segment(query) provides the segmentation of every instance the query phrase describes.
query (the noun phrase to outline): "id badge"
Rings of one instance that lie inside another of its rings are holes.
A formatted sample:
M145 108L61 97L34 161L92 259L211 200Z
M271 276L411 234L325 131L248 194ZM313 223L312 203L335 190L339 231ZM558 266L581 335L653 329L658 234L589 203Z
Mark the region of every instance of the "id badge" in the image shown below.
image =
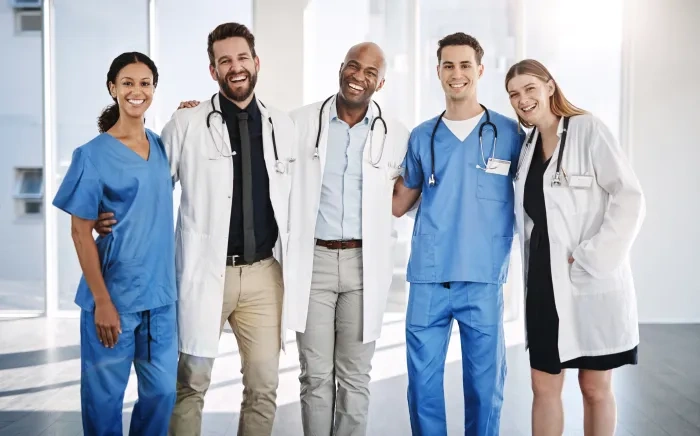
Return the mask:
M593 181L593 176L585 175L570 175L568 183L570 188L584 189L588 189L592 187Z
M509 161L497 159L489 158L487 166L486 173L495 174L503 176L507 176L510 168L511 162Z

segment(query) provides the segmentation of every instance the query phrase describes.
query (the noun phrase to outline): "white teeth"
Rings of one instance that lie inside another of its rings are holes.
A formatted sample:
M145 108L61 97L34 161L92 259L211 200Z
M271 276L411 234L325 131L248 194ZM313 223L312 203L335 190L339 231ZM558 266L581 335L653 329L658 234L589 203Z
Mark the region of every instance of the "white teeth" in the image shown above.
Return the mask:
M347 84L353 89L360 91L361 91L365 90L361 87L352 83Z
M526 107L522 109L524 112L528 112L532 110L536 107L536 104L533 104L533 105Z
M455 88L461 88L465 86L467 84L463 83L458 83L460 84L451 84L450 87Z
M246 79L246 76L244 75L239 75L231 78L232 83L233 82L237 82L242 81Z
M137 106L142 104L145 100L141 99L142 100L128 100L129 103L133 105L137 105Z

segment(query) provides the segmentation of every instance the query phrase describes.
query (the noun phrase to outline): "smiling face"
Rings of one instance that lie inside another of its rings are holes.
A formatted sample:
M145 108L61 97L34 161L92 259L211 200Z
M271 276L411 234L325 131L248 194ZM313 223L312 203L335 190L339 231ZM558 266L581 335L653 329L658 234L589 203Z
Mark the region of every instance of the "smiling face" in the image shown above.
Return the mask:
M115 82L110 82L110 92L113 98L116 98L120 111L120 116L124 116L134 118L143 118L145 112L151 105L155 89L154 85L153 74L150 68L143 63L138 62L130 64L121 69L118 74Z
M512 106L519 118L527 125L532 126L537 124L544 117L548 117L551 113L550 100L555 90L555 86L552 80L546 81L536 76L527 74L517 74L507 82L507 88Z
M385 64L384 56L380 48L374 44L368 43L366 44L361 44L350 49L339 71L339 84L340 88L339 92L342 99L349 105L353 107L362 107L368 105L374 93L380 90L384 84Z
M483 73L484 65L477 63L476 53L474 49L467 45L450 45L442 48L440 63L437 68L437 73L446 97L454 101L461 101L469 98L475 95L478 81Z
M213 42L214 65L210 65L210 71L212 78L218 82L222 93L231 100L235 102L244 102L253 94L257 80L257 74L259 70L259 59L253 56L247 41L242 37L233 37Z

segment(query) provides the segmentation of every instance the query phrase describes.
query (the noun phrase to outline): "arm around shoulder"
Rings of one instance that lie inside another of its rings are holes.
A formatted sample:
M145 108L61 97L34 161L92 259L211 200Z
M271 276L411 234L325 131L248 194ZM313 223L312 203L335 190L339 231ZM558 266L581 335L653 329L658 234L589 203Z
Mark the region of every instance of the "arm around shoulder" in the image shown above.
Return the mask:
M177 110L166 124L163 129L160 136L168 158L173 185L180 179L179 167L180 161L182 154L184 136L182 130L179 118L180 116Z
M423 182L423 173L420 158L416 150L418 146L418 138L417 129L415 129L409 134L404 135L405 140L402 142L406 145L401 148L403 157L400 174L397 178L394 187L392 201L392 212L395 217L401 217L408 212L415 208L421 193Z

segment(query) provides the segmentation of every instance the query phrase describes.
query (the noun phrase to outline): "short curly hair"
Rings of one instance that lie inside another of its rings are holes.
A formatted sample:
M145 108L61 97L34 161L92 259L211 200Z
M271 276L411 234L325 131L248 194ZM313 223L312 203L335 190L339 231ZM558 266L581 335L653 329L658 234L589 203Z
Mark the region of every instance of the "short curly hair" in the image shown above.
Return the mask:
M449 46L456 46L465 45L471 47L475 52L476 61L480 66L484 53L484 51L477 39L470 35L468 35L462 32L458 32L446 36L439 41L438 44L437 54L438 62L441 62L442 48Z

